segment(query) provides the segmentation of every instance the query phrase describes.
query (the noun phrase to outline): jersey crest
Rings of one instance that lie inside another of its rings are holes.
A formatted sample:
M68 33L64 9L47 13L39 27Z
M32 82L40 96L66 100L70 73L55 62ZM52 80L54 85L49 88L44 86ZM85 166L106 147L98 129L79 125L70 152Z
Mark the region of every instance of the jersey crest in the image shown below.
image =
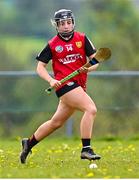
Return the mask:
M80 48L82 47L82 42L80 41L76 42L75 42L77 47Z
M63 51L63 47L59 45L55 47L56 52L61 53Z

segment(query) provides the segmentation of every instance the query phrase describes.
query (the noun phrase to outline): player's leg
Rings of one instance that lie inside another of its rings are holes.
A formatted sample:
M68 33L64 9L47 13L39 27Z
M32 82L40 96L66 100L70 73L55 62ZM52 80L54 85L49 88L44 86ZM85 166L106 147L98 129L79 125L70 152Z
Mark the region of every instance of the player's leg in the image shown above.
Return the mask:
M61 101L60 100L57 110L51 119L40 126L36 131L31 137L32 138L27 139L23 139L22 142L22 146L23 148L21 153L20 156L21 163L25 163L28 155L31 150L31 148L37 144L37 143L50 134L58 128L62 126L67 119L73 114L74 110L74 109L69 106Z
M84 113L81 120L80 126L80 130L83 147L81 157L83 159L100 159L100 156L95 154L91 148L90 143L90 142L92 135L93 125L97 110L97 109L94 102L93 101L81 87L79 87L67 93L63 96L61 97L62 101L66 103L74 108L75 108L83 112Z
M81 138L91 138L92 134L92 128L93 124L96 114L97 110L95 104L91 98L87 95L81 87L78 87L67 93L63 96L61 97L62 101L70 106L79 110L83 112L84 113L82 119L81 118L80 130L81 134Z
M74 108L72 108L68 105L64 103L61 101L60 100L57 110L51 119L40 126L34 134L36 139L36 140L40 141L41 140L50 134L58 128L60 128L65 122L73 113L74 112Z

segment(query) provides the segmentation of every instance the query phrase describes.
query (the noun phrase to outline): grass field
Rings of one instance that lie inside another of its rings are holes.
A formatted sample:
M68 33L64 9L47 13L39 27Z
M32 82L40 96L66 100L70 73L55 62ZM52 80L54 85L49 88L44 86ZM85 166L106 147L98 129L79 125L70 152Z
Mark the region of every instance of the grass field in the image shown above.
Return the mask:
M81 147L80 140L72 138L68 139L64 138L58 139L49 138L44 140L33 149L32 155L30 155L28 160L26 164L20 164L19 159L19 155L21 148L20 144L20 140L9 140L5 139L0 141L0 178L139 178L139 140L118 140L111 141L101 140L97 140L93 142L94 148L98 153L102 155L102 159L96 162L99 168L95 169L89 169L89 161L80 159L80 151Z

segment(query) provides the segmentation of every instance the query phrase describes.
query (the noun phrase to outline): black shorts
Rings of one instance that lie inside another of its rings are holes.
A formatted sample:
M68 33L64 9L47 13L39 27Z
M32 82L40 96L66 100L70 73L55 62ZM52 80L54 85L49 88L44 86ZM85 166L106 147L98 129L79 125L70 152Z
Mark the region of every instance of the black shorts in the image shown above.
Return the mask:
M69 82L62 87L56 91L56 94L58 98L65 94L66 93L72 90L73 89L74 89L80 86L80 85L76 83L78 82L72 82L74 81L70 82Z

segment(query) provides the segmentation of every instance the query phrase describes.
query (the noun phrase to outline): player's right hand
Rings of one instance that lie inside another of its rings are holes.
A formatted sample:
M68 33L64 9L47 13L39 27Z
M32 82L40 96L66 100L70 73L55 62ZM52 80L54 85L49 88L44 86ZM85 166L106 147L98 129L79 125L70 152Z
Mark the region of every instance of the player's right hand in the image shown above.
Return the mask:
M59 88L61 86L61 82L55 79L51 79L51 81L49 83L52 88Z

